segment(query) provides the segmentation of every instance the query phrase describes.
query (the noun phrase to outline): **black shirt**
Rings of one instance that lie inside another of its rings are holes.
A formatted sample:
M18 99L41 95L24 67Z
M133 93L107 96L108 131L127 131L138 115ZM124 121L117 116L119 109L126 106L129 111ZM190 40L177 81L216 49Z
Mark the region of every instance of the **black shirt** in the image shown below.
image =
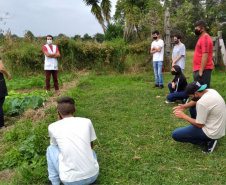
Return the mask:
M5 81L4 76L0 71L0 98L4 97L8 95L7 90L6 84ZM1 56L0 59L1 61Z

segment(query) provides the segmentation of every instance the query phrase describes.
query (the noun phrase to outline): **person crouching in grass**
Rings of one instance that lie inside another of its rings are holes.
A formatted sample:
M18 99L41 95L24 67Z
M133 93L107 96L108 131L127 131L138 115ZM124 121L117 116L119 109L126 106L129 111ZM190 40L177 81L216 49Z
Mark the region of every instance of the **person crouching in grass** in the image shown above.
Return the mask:
M180 66L176 65L175 64L172 68L171 73L174 77L174 79L168 85L168 86L170 93L171 94L167 95L167 100L164 102L169 103L175 103L177 99L178 100L181 100L183 105L184 104L187 103L189 96L186 94L185 89L187 85L187 81L186 78L182 72Z
M172 132L172 137L175 141L195 144L196 145L203 145L207 147L203 151L203 153L208 153L213 152L217 142L217 140L225 135L226 119L226 110L225 101L217 91L213 89L206 89L208 84L201 85L197 80L188 84L185 91L188 94L192 101L184 105L180 105L174 108L175 111L173 112L176 117L187 121L191 124L185 127L179 128ZM187 116L184 112L188 108L190 108L191 117Z

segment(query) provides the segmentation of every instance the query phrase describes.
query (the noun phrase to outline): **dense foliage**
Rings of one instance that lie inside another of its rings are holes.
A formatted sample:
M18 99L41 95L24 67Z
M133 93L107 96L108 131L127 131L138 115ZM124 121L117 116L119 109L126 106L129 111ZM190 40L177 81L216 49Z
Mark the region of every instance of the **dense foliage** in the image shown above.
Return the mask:
M35 91L28 93L19 93L14 91L10 91L7 96L4 105L3 103L3 108L5 115L9 116L13 115L22 114L25 110L30 109L35 109L44 105L44 101L47 99L45 97L49 94L44 91Z

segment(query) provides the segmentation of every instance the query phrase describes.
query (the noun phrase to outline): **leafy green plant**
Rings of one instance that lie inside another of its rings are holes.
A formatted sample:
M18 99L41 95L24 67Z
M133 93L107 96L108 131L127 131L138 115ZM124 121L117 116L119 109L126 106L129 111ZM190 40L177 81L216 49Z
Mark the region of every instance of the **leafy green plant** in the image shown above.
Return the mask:
M35 91L28 93L23 93L25 94L14 92L16 91L10 91L9 94L9 96L7 96L5 102L3 106L3 109L6 115L13 115L22 114L25 110L30 109L35 109L39 107L43 106L45 100L46 100L45 96L48 95L48 91L47 93L44 91Z

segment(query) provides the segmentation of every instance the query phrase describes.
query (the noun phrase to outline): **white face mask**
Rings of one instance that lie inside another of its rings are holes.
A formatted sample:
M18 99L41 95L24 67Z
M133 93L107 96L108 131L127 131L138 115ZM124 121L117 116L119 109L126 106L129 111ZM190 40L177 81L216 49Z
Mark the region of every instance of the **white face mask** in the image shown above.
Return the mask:
M50 44L48 45L52 44L52 40L47 40L47 44Z

